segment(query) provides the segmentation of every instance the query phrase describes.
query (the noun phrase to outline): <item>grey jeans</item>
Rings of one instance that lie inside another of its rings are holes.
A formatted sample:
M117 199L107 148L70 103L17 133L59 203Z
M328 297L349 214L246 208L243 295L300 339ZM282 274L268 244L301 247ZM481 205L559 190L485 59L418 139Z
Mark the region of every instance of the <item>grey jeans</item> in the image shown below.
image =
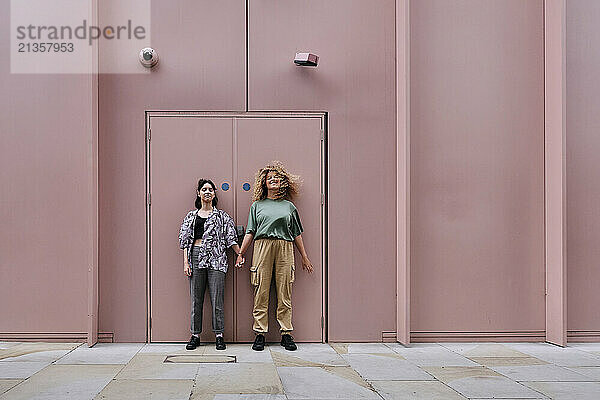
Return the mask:
M200 334L202 330L203 305L206 288L208 286L212 309L212 326L214 333L223 333L224 327L224 299L225 273L221 271L205 268L198 268L198 258L199 246L193 246L192 251L192 275L189 279L190 283L191 311L191 332L194 334Z

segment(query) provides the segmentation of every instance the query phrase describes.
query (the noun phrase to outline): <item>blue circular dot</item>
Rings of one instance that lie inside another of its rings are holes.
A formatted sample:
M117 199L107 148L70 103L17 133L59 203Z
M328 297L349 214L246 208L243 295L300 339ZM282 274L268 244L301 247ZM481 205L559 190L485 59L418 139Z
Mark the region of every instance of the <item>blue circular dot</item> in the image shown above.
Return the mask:
M229 190L229 184L227 182L223 182L221 187L223 191L225 191Z
M251 187L249 183L245 183L243 184L243 188L245 191L249 191Z

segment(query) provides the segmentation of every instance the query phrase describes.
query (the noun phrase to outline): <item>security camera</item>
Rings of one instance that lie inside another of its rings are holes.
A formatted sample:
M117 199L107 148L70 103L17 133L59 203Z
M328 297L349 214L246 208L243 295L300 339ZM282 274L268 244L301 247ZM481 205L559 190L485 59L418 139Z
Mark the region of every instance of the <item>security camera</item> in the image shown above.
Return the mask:
M312 66L316 67L318 63L319 58L320 57L316 55L311 53L296 53L294 61L295 64L299 66Z
M158 63L159 59L158 53L152 48L147 47L141 50L139 54L139 58L140 62L143 66L147 68L151 68L153 67Z

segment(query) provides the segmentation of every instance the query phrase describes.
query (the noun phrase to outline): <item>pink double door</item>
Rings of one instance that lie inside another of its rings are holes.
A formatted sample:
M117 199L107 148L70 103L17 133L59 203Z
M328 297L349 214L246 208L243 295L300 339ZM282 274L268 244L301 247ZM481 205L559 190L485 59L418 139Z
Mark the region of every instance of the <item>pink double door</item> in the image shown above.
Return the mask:
M301 176L302 183L300 197L294 201L304 227L303 240L315 271L311 275L302 270L301 257L296 249L296 277L292 293L294 336L298 341L321 342L325 337L324 247L325 229L324 201L325 197L324 138L325 116L320 113L198 113L152 112L148 114L147 161L148 204L147 209L148 243L148 337L150 342L180 342L189 339L191 301L188 278L183 274L183 252L179 249L177 237L182 219L194 206L198 178L211 179L217 187L218 207L233 217L237 226L246 227L254 185L254 177L259 168L274 160L282 161L290 172ZM229 250L229 269L226 276L225 301L225 340L231 342L248 342L253 340L252 323L253 290L249 280L249 267L252 261L252 246L247 254L244 268L238 271L234 266L233 252ZM279 327L275 318L276 294L272 285L269 313L269 328L268 341L276 341L279 337ZM202 340L214 340L212 329L212 313L207 289L204 305Z

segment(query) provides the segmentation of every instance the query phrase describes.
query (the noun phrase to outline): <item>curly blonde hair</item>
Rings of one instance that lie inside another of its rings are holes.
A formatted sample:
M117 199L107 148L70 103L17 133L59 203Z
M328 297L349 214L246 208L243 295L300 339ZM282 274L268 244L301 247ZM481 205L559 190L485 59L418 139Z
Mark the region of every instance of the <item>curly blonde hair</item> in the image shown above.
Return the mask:
M273 162L260 169L255 176L255 180L253 197L253 201L264 200L268 194L266 183L267 174L272 171L277 173L281 179L280 188L276 195L277 199L285 199L290 201L297 197L301 183L299 175L294 175L288 172L280 161L273 161Z

